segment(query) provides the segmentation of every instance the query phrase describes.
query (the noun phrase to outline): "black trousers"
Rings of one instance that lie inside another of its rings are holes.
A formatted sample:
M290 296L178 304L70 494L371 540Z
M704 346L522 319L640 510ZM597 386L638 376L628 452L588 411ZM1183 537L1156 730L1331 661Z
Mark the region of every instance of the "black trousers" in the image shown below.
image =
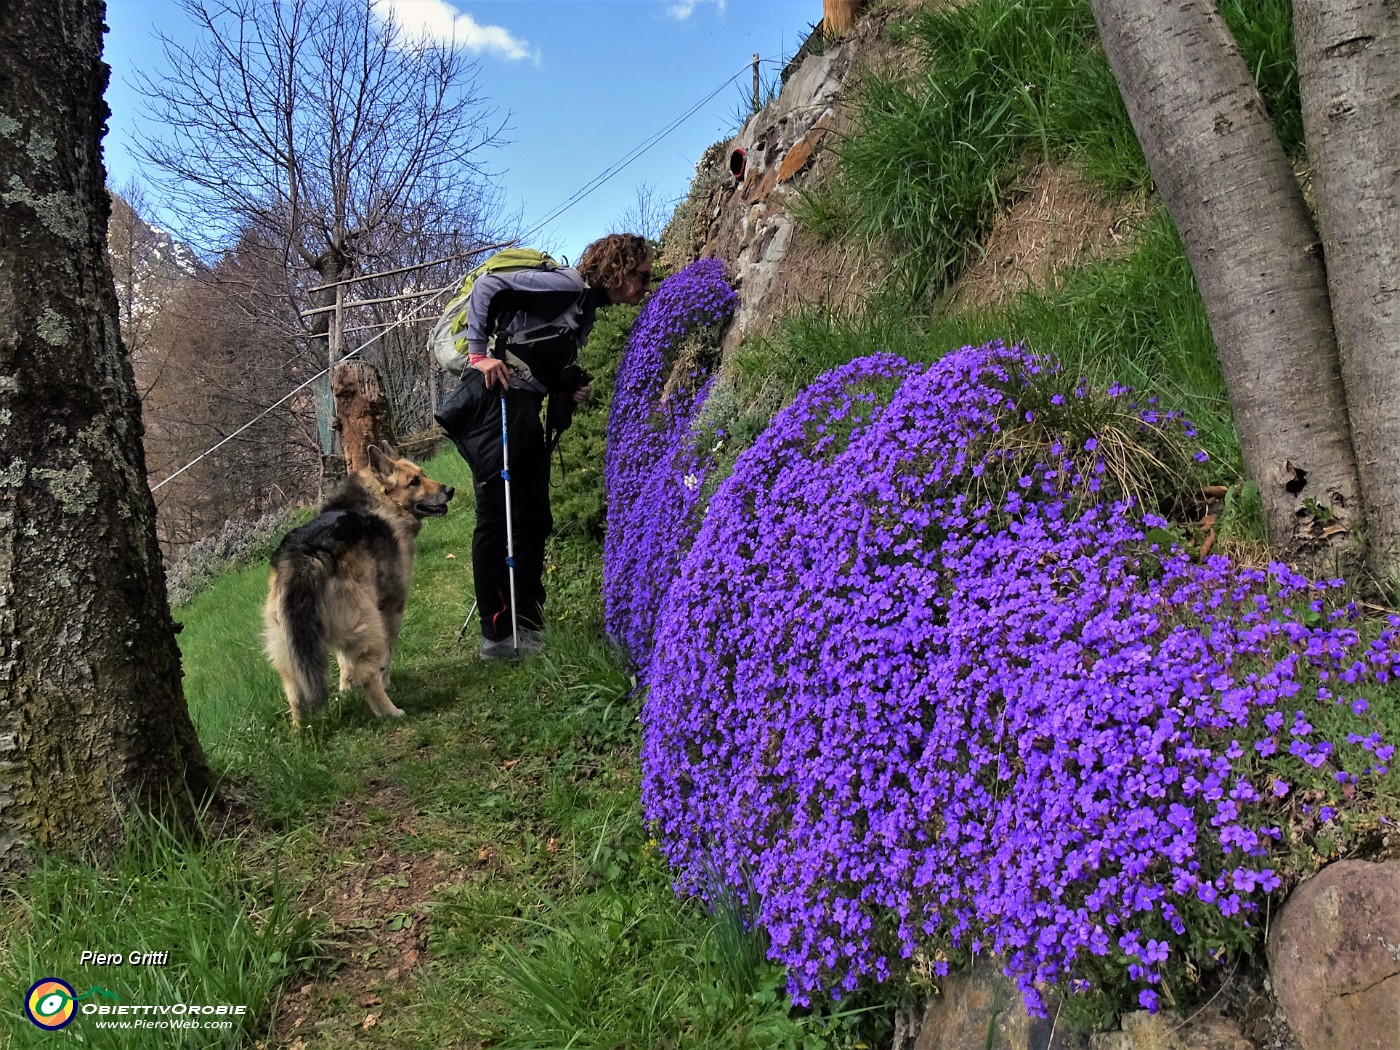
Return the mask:
M540 398L527 393L511 391L507 401L508 454L510 482L510 522L513 539L516 610L520 628L543 629L543 608L546 598L543 584L545 543L553 528L549 488L549 462L540 415ZM508 557L506 482L498 473L479 474L475 486L477 520L472 549L474 581L483 637L492 641L512 637L511 572Z

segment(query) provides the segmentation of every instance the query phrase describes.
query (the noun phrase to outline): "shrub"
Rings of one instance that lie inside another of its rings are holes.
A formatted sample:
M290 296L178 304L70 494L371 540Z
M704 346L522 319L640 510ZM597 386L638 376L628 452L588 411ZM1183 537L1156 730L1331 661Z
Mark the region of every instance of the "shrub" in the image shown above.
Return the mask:
M651 647L652 629L666 588L695 531L694 519L709 458L693 441L691 424L706 395L709 358L703 349L717 345L718 334L732 313L736 295L725 280L722 262L706 257L665 280L646 303L638 317L619 365L609 420L606 477L608 527L604 555L604 609L606 630L641 665Z
M1368 644L1331 584L1314 584L1277 565L1243 569L1217 557L1200 564L1140 496L1194 470L1190 424L1116 388L1100 394L1022 350L993 343L922 367L887 354L857 359L825 375L782 411L717 491L659 613L643 717L643 800L683 892L745 894L797 999L844 994L918 966L940 974L978 954L994 953L1035 1010L1045 985L1155 1007L1191 993L1193 978L1257 939L1260 904L1290 876L1289 853L1353 833L1335 805L1348 797L1354 817L1379 790L1392 753L1373 704L1393 705L1400 619L1392 618Z
M232 568L240 567L270 556L281 536L295 516L295 509L282 508L269 511L257 518L226 521L219 532L198 541L185 550L170 567L167 574L167 591L171 607L184 606L202 590Z
M606 512L603 476L606 453L608 411L616 372L631 326L638 314L637 306L617 304L598 312L597 319L582 353L582 364L592 375L592 398L577 409L571 426L560 440L557 468L551 486L551 502L555 524L554 545L575 537L584 537L589 543L601 544L605 531Z

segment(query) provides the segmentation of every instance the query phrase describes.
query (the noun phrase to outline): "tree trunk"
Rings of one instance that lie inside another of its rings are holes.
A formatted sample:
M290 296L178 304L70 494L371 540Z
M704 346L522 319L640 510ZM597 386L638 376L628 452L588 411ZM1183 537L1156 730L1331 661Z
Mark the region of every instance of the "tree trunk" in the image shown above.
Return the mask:
M1375 569L1392 587L1400 584L1400 7L1390 0L1295 0L1294 11L1303 117L1314 180L1335 327Z
M352 474L368 465L367 447L372 444L393 448L396 443L387 395L378 370L367 362L352 360L336 365L331 377L336 409L335 426L340 435L344 452L346 474Z
M311 345L322 348L326 355L328 372L324 389L317 383L314 404L323 444L321 450L321 488L323 493L347 474L343 443L340 439L341 426L334 386L334 374L344 354L340 311L315 313L311 321ZM336 306L338 290L335 286L349 269L345 256L333 247L314 259L307 248L302 247L299 252L321 279L320 286L310 294L312 306L323 311ZM321 396L320 390L329 390L330 397Z
M131 367L120 342L114 284L104 245L109 212L99 143L108 111L102 97L109 70L100 62L104 7L101 0L0 4L0 378L0 870L21 866L28 847L75 853L97 852L120 840L122 818L133 805L194 826L196 807L211 791L211 777L183 700L180 662L157 543Z
M1238 429L1246 471L1260 488L1270 539L1282 555L1323 573L1351 568L1356 544L1347 535L1362 526L1362 507L1323 265L1314 228L1299 187L1235 43L1210 0L1173 0L1140 4L1129 0L1090 0L1105 48L1158 189L1180 233L1207 311Z

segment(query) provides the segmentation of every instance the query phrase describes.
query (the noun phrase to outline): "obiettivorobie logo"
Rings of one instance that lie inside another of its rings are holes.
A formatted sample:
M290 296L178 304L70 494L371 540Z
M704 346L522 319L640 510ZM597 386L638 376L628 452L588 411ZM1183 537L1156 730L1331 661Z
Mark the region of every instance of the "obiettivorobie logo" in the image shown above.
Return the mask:
M57 977L46 977L34 982L25 998L25 1014L33 1024L46 1031L56 1031L69 1025L78 1014L93 1018L97 1027L149 1029L230 1028L242 1023L249 1015L246 1004L212 1004L183 1000L159 1004L122 1002L120 996L105 988L94 985L81 994L76 993L72 985ZM98 1002L99 998L113 1000L115 1004Z
M72 1021L77 1011L76 1002L93 995L98 995L113 999L119 998L115 994L101 987L93 986L79 996L66 981L53 977L45 977L34 983L26 996L25 1009L27 1017L38 1027L45 1030L57 1030L65 1027Z

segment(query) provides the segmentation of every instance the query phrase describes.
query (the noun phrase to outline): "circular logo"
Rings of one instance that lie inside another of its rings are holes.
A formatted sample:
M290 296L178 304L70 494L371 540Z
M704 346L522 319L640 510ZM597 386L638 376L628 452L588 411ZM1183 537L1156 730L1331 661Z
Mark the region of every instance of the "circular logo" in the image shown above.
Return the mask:
M27 994L25 1006L27 1016L37 1026L46 1030L55 1030L63 1028L71 1022L74 1016L76 995L72 986L60 979L49 977L36 981Z

